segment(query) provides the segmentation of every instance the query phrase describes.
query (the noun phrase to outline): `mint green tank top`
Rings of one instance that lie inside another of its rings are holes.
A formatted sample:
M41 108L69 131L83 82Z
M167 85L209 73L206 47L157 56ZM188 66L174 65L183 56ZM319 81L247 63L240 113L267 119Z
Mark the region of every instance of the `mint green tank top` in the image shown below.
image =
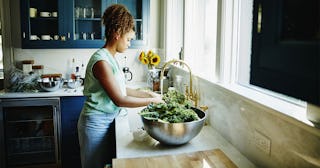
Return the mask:
M84 89L83 94L87 97L82 110L82 114L87 115L106 113L113 113L118 112L121 108L115 105L98 81L94 76L93 71L93 67L95 63L102 60L107 62L111 66L115 79L119 86L122 94L126 95L125 77L117 62L107 49L101 48L94 53L91 57L88 63L86 68L86 72L84 84Z

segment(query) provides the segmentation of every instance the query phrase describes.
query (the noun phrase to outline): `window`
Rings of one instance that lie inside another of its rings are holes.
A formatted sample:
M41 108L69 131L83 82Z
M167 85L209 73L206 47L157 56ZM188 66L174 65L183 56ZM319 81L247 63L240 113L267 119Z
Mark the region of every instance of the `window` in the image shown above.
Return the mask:
M216 61L216 36L217 14L217 0L203 0L199 1L191 0L185 0L185 18L184 29L185 27L184 36L184 60L189 63L192 68L193 72L199 76L210 81L216 80L216 77L214 76Z
M250 84L250 69L252 41L253 9L254 0L245 0L241 1L229 0L224 1L214 0L206 0L202 1L192 0L178 0L176 1L166 1L165 7L167 16L166 29L166 51L167 59L178 58L182 46L184 53L179 57L183 59L189 64L196 75L213 82L218 82L222 85L234 84L244 89L242 92L246 94L249 91L256 92L260 95L265 95L275 98L276 105L270 105L274 107L283 104L287 105L291 103L298 105L299 108L305 106L305 102L283 94L259 87ZM279 100L285 100L284 103L279 103Z
M320 105L320 81L319 42L320 38L319 15L319 0L311 0L307 1L299 0L254 0L252 39L251 69L250 74L250 84L271 90L316 104Z
M177 58L185 60L191 68L194 74L210 81L216 81L217 77L215 76L216 62L216 48L217 16L217 0L200 0L202 1L194 0L180 0L176 1L167 1L167 38L166 44L167 54L171 58Z

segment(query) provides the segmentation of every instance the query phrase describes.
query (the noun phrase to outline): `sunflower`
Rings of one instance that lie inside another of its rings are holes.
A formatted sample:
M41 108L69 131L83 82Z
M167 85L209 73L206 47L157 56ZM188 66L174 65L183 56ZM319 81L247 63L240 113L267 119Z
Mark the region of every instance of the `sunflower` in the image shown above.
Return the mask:
M142 51L139 56L139 60L142 61L142 60L145 56L145 52L143 51Z
M143 58L139 61L142 63L146 65L150 63L149 59L146 57L141 57Z
M143 64L148 65L148 67L155 66L156 66L160 63L161 59L159 55L154 53L150 50L147 53L147 54L143 51L139 54L139 58L138 56L140 62Z
M139 56L139 61L143 64L149 64L150 61L149 60L147 56L146 56L144 51L142 51Z
M160 62L161 60L159 55L155 54L153 54L150 58L150 64L153 65L157 66Z
M149 50L147 54L147 57L151 58L154 53L150 50Z

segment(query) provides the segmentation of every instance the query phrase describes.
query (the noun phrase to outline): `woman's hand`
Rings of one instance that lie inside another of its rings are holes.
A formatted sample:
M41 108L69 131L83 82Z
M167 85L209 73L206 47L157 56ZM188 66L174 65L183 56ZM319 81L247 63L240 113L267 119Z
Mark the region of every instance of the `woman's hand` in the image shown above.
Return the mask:
M147 91L137 90L135 89L127 88L127 94L130 96L142 98L146 98L151 100L152 103L165 103L162 99L162 95L151 91Z
M148 92L147 92L150 96L156 98L156 97L160 97L162 100L162 95L151 91L150 91Z
M151 99L155 99L151 102L158 104L159 103L165 103L163 99L162 101L162 96L161 95L157 96L159 95L154 95L156 96Z

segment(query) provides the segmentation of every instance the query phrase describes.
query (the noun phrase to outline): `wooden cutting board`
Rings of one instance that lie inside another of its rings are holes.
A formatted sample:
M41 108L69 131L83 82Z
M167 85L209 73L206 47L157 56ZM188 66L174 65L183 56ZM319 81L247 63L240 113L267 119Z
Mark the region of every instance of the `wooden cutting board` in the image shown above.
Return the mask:
M175 155L169 155L153 157L134 158L120 159L113 159L112 167L115 168L236 168L237 166L219 149L212 149L214 150L201 151L190 153Z

